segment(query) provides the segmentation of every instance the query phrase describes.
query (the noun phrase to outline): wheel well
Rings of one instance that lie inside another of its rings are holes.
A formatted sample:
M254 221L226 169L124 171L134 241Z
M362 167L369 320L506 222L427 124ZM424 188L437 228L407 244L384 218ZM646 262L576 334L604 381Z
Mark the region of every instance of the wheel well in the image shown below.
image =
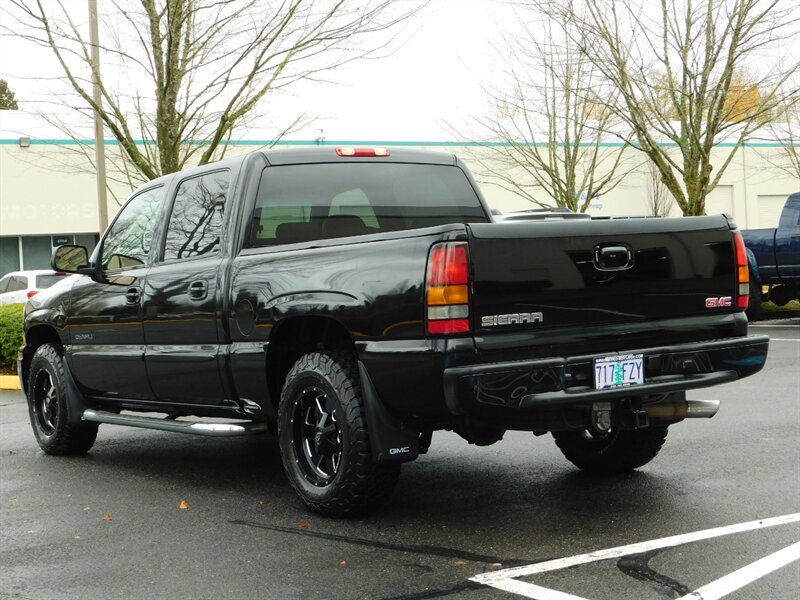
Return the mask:
M21 376L24 391L27 392L28 371L33 355L38 347L46 343L52 343L59 348L62 346L60 338L55 330L50 325L37 325L29 329L25 335L25 343L22 354Z
M340 323L332 318L316 316L287 318L279 322L272 331L268 348L266 369L268 392L276 409L280 399L280 394L287 374L296 361L306 353L322 350L340 350L355 352L355 343L349 331Z

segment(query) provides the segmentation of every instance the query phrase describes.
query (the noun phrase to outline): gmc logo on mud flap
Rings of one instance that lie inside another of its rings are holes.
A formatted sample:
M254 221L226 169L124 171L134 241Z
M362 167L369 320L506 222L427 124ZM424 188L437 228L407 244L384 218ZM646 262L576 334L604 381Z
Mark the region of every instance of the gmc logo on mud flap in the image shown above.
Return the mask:
M409 447L399 447L397 448L390 448L389 450L389 454L392 455L403 454L411 452Z
M732 297L727 296L725 297L711 297L705 299L705 307L708 308L732 307Z

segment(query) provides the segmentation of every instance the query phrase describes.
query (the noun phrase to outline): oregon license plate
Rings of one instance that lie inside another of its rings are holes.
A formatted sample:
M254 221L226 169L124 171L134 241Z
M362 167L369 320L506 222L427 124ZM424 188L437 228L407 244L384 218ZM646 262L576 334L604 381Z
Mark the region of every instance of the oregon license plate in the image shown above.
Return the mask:
M643 354L634 355L617 355L596 359L594 363L594 375L595 389L630 386L644 384Z

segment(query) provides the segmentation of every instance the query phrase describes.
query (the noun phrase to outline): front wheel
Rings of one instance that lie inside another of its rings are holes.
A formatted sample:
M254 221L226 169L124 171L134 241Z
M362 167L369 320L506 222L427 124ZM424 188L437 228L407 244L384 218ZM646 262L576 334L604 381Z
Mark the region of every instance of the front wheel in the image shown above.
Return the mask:
M283 463L292 487L307 506L318 513L336 517L356 515L375 508L386 501L395 487L400 471L400 464L376 464L372 457L358 374L353 360L345 355L321 352L314 352L301 357L287 375L281 396L278 419L278 437Z
M645 429L629 430L613 428L607 432L601 433L590 430L558 432L552 432L557 445L565 457L577 467L587 472L595 474L612 474L630 471L647 464L657 455L664 443L668 432L667 427L650 427Z
M27 395L30 421L38 444L45 453L53 455L72 455L86 453L94 444L99 424L80 421L78 416L71 414L71 406L67 398L66 377L63 355L55 345L44 344L37 349L32 358L28 376Z

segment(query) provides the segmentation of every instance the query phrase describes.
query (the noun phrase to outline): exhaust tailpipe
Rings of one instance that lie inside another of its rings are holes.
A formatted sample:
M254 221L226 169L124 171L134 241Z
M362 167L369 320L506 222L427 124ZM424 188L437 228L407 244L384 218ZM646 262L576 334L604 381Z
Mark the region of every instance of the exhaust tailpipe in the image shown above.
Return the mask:
M648 405L642 408L647 413L649 417L664 418L712 418L718 412L720 405L720 400L689 400L676 403L669 403Z
M686 402L688 406L686 418L711 418L715 416L719 409L721 402L718 400L690 400Z

